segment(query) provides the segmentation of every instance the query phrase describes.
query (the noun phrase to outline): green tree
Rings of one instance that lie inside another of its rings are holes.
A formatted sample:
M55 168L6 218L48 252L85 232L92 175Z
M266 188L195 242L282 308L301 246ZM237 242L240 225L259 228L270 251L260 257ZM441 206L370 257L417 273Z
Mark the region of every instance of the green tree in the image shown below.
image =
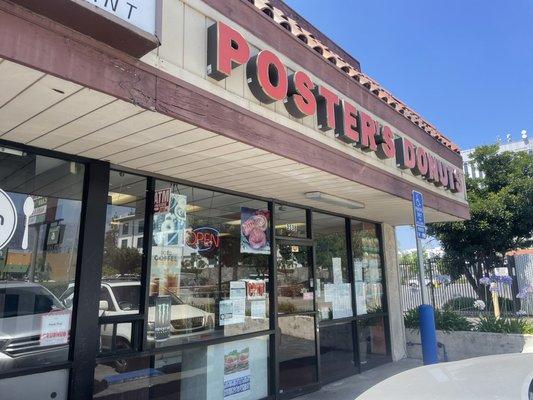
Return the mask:
M431 224L428 228L428 234L440 240L445 251L447 270L454 279L464 274L480 298L484 298L486 290L479 283L480 278L495 267L502 266L505 253L511 250L531 246L533 231L533 155L523 152L503 152L498 155L498 145L480 147L474 151L472 158L485 176L478 178L466 178L466 185L471 217L468 221Z
M136 248L124 247L118 247L118 238L119 234L118 227L112 225L110 229L106 232L104 242L103 267L103 275L109 275L114 273L123 274L140 274L141 270L142 255Z

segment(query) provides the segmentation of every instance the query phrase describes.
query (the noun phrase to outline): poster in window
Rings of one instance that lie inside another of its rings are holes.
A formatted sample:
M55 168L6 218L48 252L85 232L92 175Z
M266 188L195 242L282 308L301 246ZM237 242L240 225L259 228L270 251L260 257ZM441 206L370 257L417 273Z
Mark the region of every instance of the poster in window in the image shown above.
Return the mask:
M166 188L164 189L156 190L154 196L154 213L168 213L170 206L170 202L171 188Z
M185 243L185 235L187 215L186 211L187 207L187 196L175 193L170 193L168 209L162 202L153 208L153 209L168 210L155 213L154 214L153 238L157 246L175 246L184 247Z
M42 315L41 320L40 346L48 346L66 344L68 344L70 327L71 315L70 311L65 311L63 312L54 312Z
M219 303L219 324L222 326L229 325L233 323L234 305L233 300L221 300Z
M245 393L250 391L251 375L249 362L250 350L248 346L246 347L241 346L237 343L226 346L224 354L224 399L232 399L241 397Z
M167 339L170 337L171 325L171 296L160 296L155 298L155 312L154 335L156 341L162 341Z
M267 210L260 210L243 207L241 209L241 253L264 254L270 254L270 212Z
M230 284L230 299L239 299L246 298L246 282L244 281L231 281Z
M246 280L247 299L249 300L264 299L266 298L266 288L265 281L263 280L248 280L247 282Z

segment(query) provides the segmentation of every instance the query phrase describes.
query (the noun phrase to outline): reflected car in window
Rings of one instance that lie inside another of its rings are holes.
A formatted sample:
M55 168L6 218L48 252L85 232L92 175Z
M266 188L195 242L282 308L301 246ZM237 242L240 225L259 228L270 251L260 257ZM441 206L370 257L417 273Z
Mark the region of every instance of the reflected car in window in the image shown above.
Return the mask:
M139 313L140 294L141 286L138 280L111 279L102 281L100 301L100 316L112 316ZM171 300L170 335L176 335L185 334L214 328L214 315L194 306L184 303L181 298L170 292L168 292ZM120 323L117 327L116 339L118 348L130 348L131 338L131 329L126 325ZM152 340L154 333L155 309L155 297L151 295L149 299L148 320L148 340ZM109 350L111 346L113 328L113 324L102 325L101 340L102 350ZM72 304L71 287L60 297L65 304Z
M50 291L38 283L15 281L0 282L0 371L4 371L19 368L64 361L68 359L69 348L68 343L70 324L70 313ZM55 313L65 315L68 322L63 329L63 339L55 340L47 340L43 335L43 317L51 315ZM49 344L56 342L65 342L61 344Z

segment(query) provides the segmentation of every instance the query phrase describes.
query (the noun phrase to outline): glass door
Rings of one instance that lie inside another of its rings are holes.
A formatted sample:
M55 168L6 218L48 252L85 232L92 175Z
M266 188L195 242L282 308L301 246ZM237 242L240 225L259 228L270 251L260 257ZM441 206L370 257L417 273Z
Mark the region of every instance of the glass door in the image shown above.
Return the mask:
M313 268L313 247L307 244L302 245L300 241L279 240L276 249L277 289L279 339L278 348L279 382L279 393L285 393L303 389L318 382L316 340L316 317L314 301Z

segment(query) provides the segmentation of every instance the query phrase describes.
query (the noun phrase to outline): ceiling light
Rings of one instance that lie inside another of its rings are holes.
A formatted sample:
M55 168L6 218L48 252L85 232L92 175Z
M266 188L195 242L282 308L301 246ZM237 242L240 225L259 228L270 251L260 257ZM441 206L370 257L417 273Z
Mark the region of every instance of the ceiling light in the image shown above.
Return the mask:
M321 192L317 191L315 192L306 192L305 195L306 199L308 199L339 206L348 208L353 209L361 209L365 207L363 203L331 195Z

